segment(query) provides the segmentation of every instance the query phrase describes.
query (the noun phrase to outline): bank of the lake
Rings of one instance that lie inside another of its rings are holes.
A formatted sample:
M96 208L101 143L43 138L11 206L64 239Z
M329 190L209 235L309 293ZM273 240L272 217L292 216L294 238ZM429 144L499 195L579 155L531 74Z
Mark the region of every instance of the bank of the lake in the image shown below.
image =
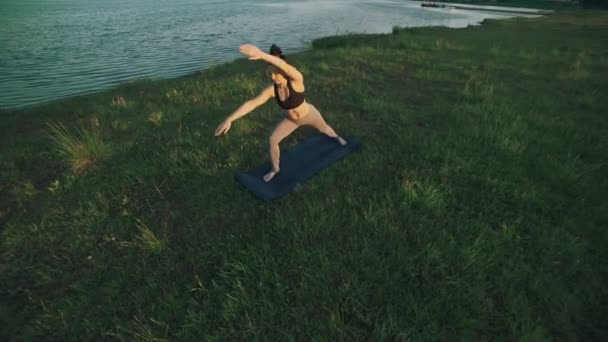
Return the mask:
M3 340L137 340L277 340L300 339L355 340L601 340L608 332L605 325L608 206L608 102L608 14L604 11L566 11L540 18L493 21L465 29L411 28L384 35L348 35L314 41L313 49L289 57L306 77L307 96L337 131L361 139L364 149L335 164L281 200L261 206L232 179L235 171L251 168L267 158L268 133L282 114L272 101L237 122L226 137L213 137L213 131L221 120L271 82L262 75L263 64L243 59L175 80L134 82L106 92L0 114L0 277L2 281L0 308ZM283 142L286 150L313 132L302 128Z
M520 14L505 14L475 11L436 11L423 8L416 2L404 0L310 0L302 1L280 0L235 0L231 1L181 0L168 1L162 0L101 0L91 1L69 0L54 1L38 0L5 0L0 7L0 83L0 109L12 109L105 90L125 82L140 79L170 79L233 60L241 56L235 46L247 42L268 48L272 43L278 44L289 54L308 49L311 41L317 38L350 32L363 33L390 33L393 26L421 27L426 26L464 27L477 24L487 18L503 18Z

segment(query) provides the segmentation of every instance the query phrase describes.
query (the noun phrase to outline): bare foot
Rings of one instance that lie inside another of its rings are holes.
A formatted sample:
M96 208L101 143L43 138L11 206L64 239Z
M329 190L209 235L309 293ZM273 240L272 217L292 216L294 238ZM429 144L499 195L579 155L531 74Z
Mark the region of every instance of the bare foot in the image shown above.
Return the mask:
M279 171L280 170L273 171L275 170L271 170L271 171L267 173L267 174L263 176L263 178L265 182L269 182Z
M341 146L345 146L347 144L346 139L345 141L342 137L338 136L335 138Z

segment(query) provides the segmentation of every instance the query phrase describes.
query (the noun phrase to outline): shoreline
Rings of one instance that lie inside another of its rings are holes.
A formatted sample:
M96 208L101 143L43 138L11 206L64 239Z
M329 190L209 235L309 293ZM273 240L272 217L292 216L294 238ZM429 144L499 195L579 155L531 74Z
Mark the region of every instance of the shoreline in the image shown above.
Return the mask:
M167 78L136 78L122 82L108 88L86 91L85 92L40 102L23 105L0 108L0 116L6 115L6 113L27 111L38 108L55 104L64 101L68 101L82 97L93 96L113 91L113 90L133 83L142 82L162 82L180 79L186 77L190 77L215 67L222 66L237 61L240 57L234 59L222 62L200 69L191 72L180 76ZM385 33L349 33L319 37L311 40L307 47L300 49L296 53L308 51L312 48L315 40L335 37L346 36L351 34L362 35L392 34L389 32ZM483 10L483 12L491 13L504 14L541 15L551 14L553 12L541 13L543 14L522 12L509 12L506 9L504 12L493 10ZM450 7L445 9L451 8L475 11L475 8L466 8L462 6ZM410 28L415 28L434 27L436 26L411 26ZM474 25L482 25L483 21L488 19L483 19ZM416 1L424 4L426 0ZM450 6L458 3L449 3ZM494 18L492 20L503 20ZM438 27L442 27L442 25L435 25Z
M527 11L516 10L506 9L502 9L494 8L497 6L493 6L493 8L479 7L475 7L475 5L468 6L464 6L457 4L452 3L434 2L421 1L421 6L423 7L445 9L454 9L485 12L492 13L518 14L531 15L545 15L549 14L554 13L554 10L549 10L535 9L535 12Z

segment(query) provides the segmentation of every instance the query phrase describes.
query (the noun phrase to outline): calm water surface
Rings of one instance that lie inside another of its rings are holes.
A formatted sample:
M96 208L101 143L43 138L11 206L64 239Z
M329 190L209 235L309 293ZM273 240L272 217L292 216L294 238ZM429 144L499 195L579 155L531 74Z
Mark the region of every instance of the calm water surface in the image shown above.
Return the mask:
M102 90L126 81L141 78L153 79L178 77L214 65L242 57L238 52L238 45L245 43L256 44L265 50L272 43L278 44L288 54L308 48L314 38L344 33L388 33L396 25L409 27L439 25L454 27L464 27L477 24L486 18L505 18L511 15L470 11L421 8L419 2L390 0L105 0L0 0L0 108L14 108Z

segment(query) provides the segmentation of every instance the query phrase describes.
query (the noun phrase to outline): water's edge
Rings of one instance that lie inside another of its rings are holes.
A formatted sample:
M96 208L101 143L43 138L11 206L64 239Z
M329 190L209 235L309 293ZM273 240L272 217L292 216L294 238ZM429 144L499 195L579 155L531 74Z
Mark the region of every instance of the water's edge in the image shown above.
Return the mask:
M4 107L0 108L0 116L4 116L8 113L15 113L27 111L62 102L74 100L78 98L99 94L109 93L127 85L133 83L151 81L149 82L170 81L191 78L213 68L229 65L245 58L243 56L215 63L206 64L203 68L197 69L175 77L145 77L129 79L102 89L92 89L44 101L22 105ZM303 47L294 49L290 49L289 55L294 56L298 54L316 49L316 43L323 40L344 37L351 35L364 36L390 35L393 32L386 32L382 33L348 33L324 36L314 38ZM484 18L479 21L469 25L466 27L472 27L482 25L489 20L500 20L509 19L513 17L504 17L502 18ZM395 25L395 27L402 28L439 27L447 27L444 25L414 26L401 26ZM543 15L526 15L526 17L538 17Z

